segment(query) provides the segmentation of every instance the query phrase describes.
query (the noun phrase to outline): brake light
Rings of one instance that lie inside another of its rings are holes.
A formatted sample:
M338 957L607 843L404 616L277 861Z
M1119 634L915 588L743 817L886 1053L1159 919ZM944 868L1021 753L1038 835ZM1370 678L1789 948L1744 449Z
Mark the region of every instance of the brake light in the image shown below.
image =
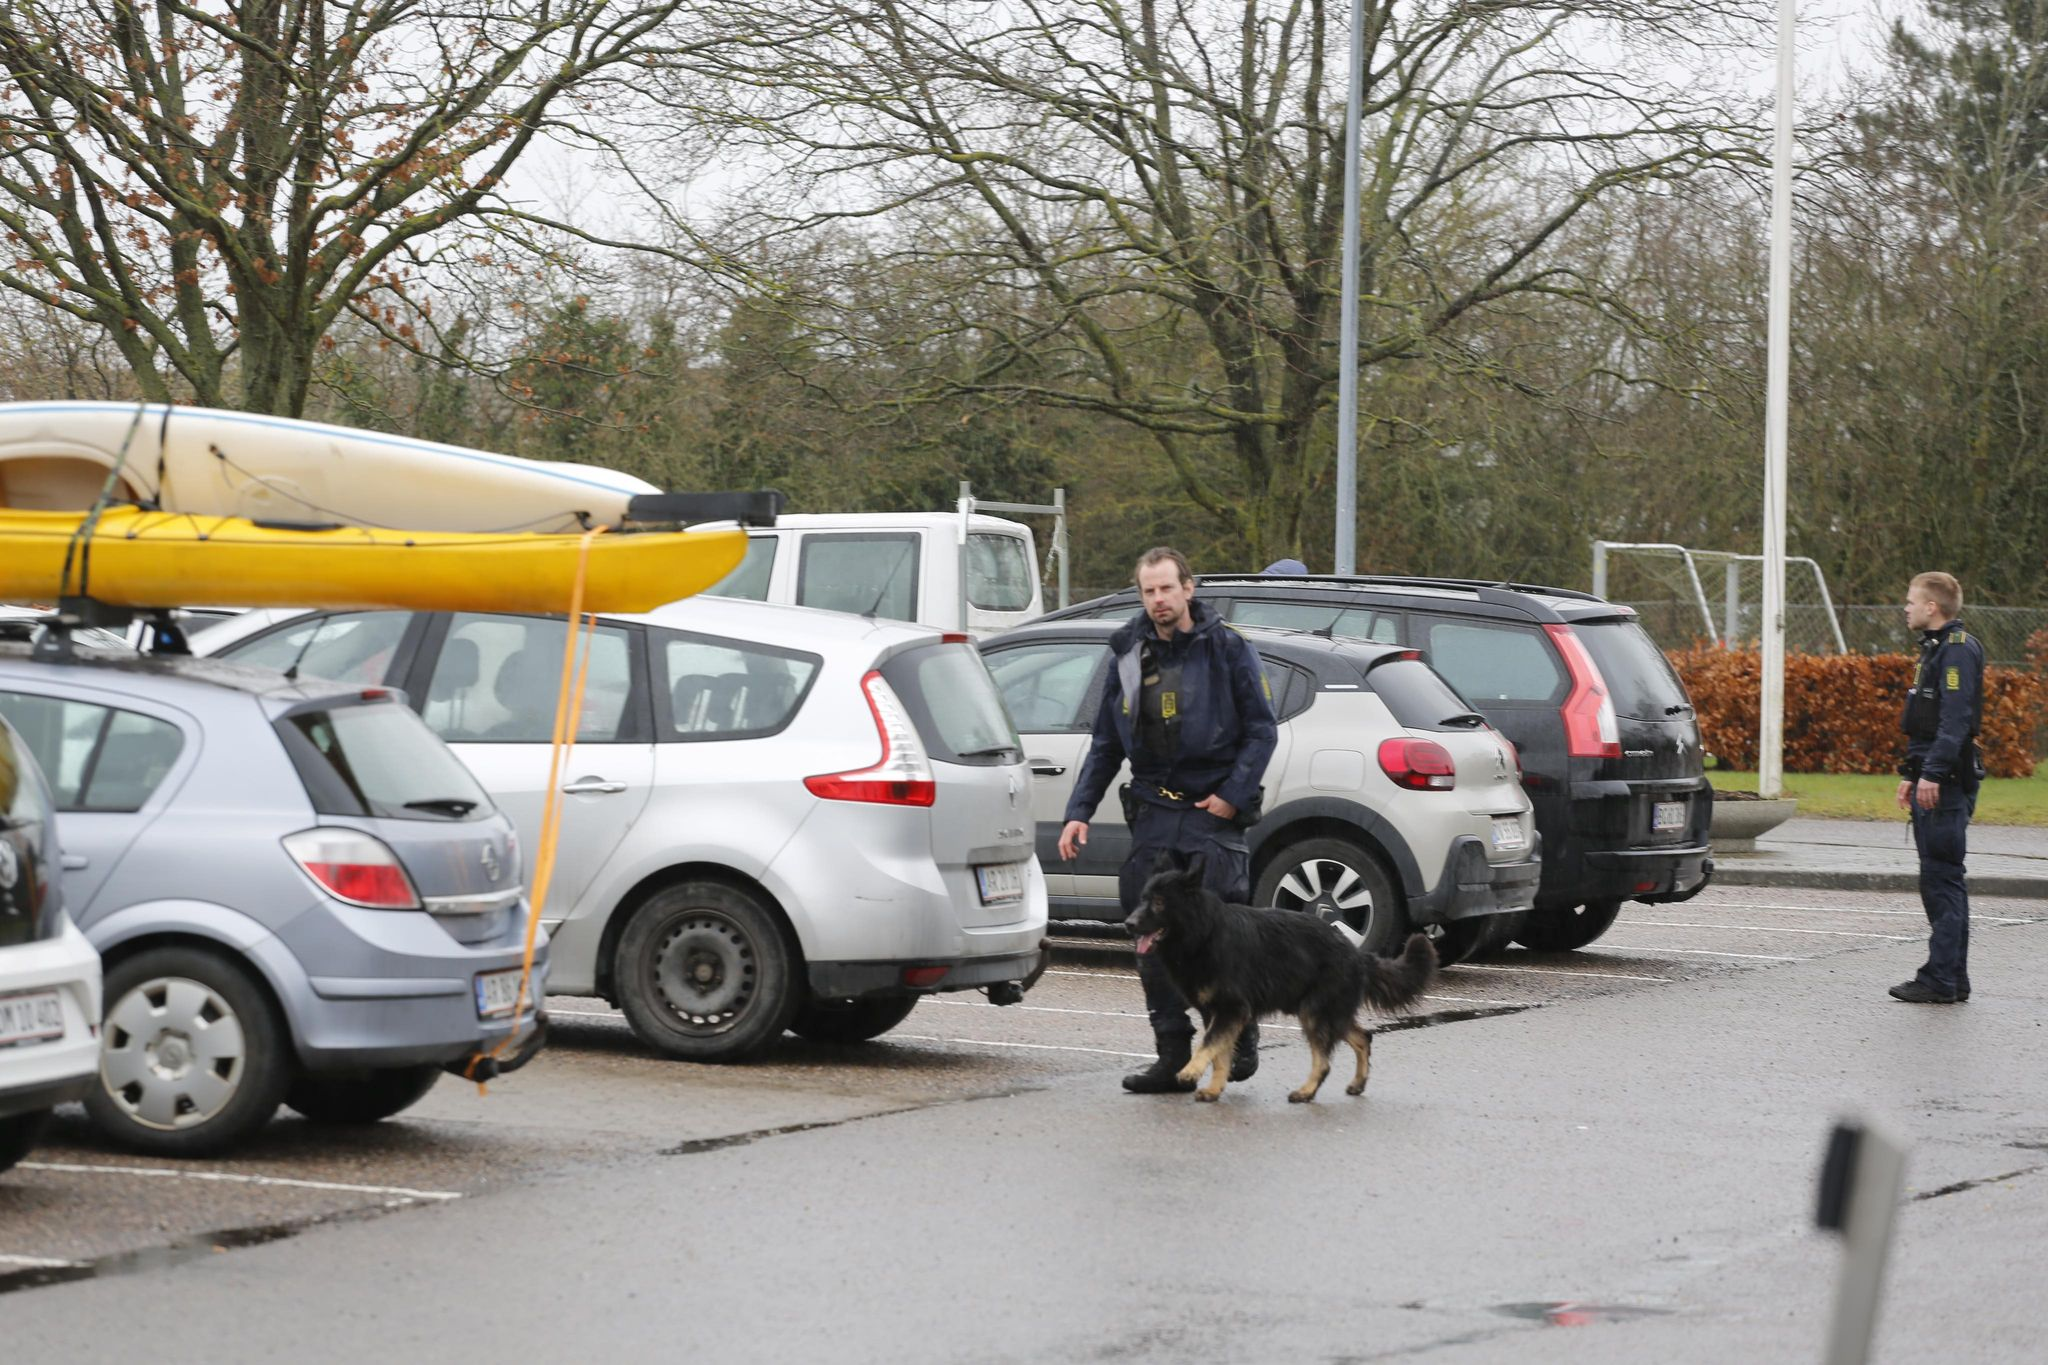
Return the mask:
M935 803L936 787L933 771L922 744L901 703L879 671L869 671L861 684L883 748L880 760L868 768L805 778L805 786L816 796L826 799L930 808Z
M301 868L335 899L364 908L409 910L421 908L421 902L405 870L388 846L374 837L355 830L323 826L288 835L280 842Z
M1573 757L1620 757L1617 714L1601 674L1582 642L1567 624L1554 623L1543 626L1561 653L1571 681L1571 690L1560 709L1565 726L1568 754Z
M1455 768L1450 752L1434 741L1409 737L1399 737L1383 740L1378 749L1378 762L1383 771L1396 785L1415 790L1452 790L1455 786Z

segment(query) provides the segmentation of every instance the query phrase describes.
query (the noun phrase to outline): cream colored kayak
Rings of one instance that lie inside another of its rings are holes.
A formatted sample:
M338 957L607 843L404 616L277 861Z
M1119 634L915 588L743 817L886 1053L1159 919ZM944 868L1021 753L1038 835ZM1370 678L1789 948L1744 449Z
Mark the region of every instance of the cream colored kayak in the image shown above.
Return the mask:
M239 412L155 404L54 401L0 404L0 508L84 511L93 505L111 469L121 465L112 499L200 515L468 532L565 531L618 523L631 496L660 491L643 480L595 466L544 462L340 426Z
M46 603L81 592L107 605L122 607L206 606L390 608L557 613L568 611L583 538L580 534L406 532L352 527L321 529L261 526L242 519L194 516L115 507L102 514L90 539L74 541L85 516L78 512L0 511L0 602ZM702 591L731 573L744 555L748 537L738 529L601 534L591 540L582 608L594 612L643 611Z

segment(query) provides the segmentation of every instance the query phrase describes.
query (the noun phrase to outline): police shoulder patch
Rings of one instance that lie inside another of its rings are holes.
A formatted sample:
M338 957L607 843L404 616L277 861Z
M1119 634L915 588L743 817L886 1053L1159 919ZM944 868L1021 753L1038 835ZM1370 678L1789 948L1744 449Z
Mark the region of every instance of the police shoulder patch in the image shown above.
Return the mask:
M1968 642L1968 636L1966 631L1959 629L1950 633L1947 642L1951 644L1962 644Z
M1960 690L1960 669L1955 666L1951 666L1946 670L1945 685L1947 689L1953 691Z

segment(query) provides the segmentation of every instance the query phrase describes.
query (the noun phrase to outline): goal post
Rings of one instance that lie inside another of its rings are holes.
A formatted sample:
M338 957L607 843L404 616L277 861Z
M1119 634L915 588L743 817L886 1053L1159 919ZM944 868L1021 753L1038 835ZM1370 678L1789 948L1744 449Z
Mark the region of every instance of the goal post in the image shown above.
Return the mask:
M1630 603L1665 644L1695 638L1728 648L1758 643L1762 636L1764 556L1698 549L1677 544L1593 541L1592 590L1596 597ZM1785 616L1788 648L1805 653L1850 652L1822 569L1809 557L1787 557Z

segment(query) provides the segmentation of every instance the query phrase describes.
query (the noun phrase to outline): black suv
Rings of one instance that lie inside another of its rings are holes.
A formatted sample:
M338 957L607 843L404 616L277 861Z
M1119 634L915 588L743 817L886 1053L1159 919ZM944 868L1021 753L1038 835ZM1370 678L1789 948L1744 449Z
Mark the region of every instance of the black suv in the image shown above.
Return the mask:
M1655 903L1690 899L1706 886L1712 874L1708 832L1713 808L1693 708L1682 683L1628 607L1568 589L1470 580L1376 576L1218 575L1198 579L1200 598L1235 625L1285 628L1413 647L1518 749L1541 840L1542 872L1534 909L1508 932L1527 947L1563 951L1590 944L1610 927L1626 899ZM1134 588L1052 612L1042 620L1128 617L1139 608Z

